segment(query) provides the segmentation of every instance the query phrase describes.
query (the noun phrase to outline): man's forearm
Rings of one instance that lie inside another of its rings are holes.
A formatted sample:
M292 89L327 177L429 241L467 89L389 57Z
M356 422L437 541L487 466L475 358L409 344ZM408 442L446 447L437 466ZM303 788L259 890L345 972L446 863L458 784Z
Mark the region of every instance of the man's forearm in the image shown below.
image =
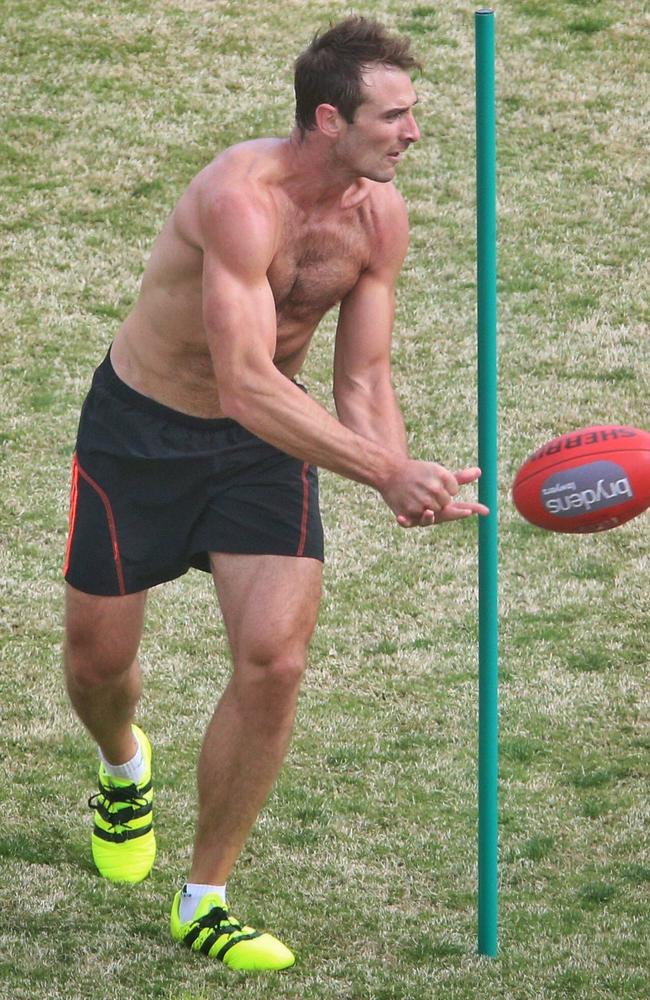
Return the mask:
M368 441L376 442L393 452L408 457L408 446L403 416L393 386L389 384L370 391L358 391L354 393L335 395L338 416L342 424Z
M404 426L396 401L383 435L380 429L371 433L372 419L351 419L351 427L335 417L276 370L272 377L250 380L245 387L220 387L221 402L225 412L263 440L300 459L351 479L380 489L394 475L406 453Z

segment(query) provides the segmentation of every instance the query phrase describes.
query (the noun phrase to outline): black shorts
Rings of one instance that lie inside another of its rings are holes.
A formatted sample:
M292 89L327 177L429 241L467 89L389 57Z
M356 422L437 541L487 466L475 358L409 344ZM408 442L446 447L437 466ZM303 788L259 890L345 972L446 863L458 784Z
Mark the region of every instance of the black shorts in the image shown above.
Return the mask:
M183 414L133 390L117 377L108 355L94 374L92 385L82 409L72 473L69 532L64 571L65 579L74 587L89 594L117 596L140 591L182 575L192 566L209 572L209 552L296 556L323 560L323 534L319 508L317 469L271 446L231 419L204 419Z

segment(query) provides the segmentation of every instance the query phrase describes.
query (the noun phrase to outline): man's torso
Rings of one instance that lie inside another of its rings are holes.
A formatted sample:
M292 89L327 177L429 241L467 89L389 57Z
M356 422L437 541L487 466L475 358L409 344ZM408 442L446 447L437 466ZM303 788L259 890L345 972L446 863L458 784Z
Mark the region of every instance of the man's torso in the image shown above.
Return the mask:
M198 206L201 198L235 179L253 174L271 197L277 228L277 250L266 274L276 303L277 337L274 364L288 377L296 376L302 365L314 330L325 313L344 298L370 263L377 240L377 226L386 198L385 186L363 181L348 206L305 211L290 194L283 182L281 140L261 140L230 149L225 164L220 156L194 179L176 206L155 243L142 282L140 297L119 331L112 349L112 362L119 376L136 390L178 410L205 417L221 416L217 387L202 316L202 240Z

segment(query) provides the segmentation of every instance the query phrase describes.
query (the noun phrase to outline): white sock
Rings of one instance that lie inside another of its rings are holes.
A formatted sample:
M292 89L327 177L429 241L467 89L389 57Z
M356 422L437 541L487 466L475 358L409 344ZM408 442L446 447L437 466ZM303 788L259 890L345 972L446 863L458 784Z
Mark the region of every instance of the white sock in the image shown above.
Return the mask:
M201 900L208 894L215 893L221 898L224 904L226 904L226 885L213 885L193 883L186 883L183 887L181 894L180 907L180 922L184 923L192 919Z
M123 780L131 781L136 784L141 783L145 777L146 769L144 757L140 743L135 733L134 735L137 743L137 749L133 757L125 763L118 765L109 763L104 756L100 748L98 748L99 756L102 764L106 772L109 776Z

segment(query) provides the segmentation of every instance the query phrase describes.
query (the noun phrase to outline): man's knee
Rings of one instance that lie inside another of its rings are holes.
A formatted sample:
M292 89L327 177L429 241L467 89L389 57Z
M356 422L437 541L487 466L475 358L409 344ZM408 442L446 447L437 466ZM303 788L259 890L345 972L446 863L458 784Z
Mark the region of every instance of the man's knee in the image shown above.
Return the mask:
M84 594L68 586L66 590L66 612L64 650L64 665L68 679L78 687L93 688L109 682L129 670L136 658L143 625L146 593L137 594L122 598L103 598Z
M92 634L83 629L68 629L64 642L63 651L64 666L67 677L76 687L88 689L101 686L115 679L130 669L135 658L135 652L133 648L116 638L114 643L107 642L103 637Z
M130 669L136 657L140 639L141 625L138 619L132 621L127 614L120 620L119 614L112 613L108 615L97 611L92 605L87 609L82 606L76 607L74 599L68 602L66 617L63 656L65 670L69 681L77 687L86 688L98 687L115 679Z
M258 643L251 647L241 661L235 664L235 672L263 694L270 697L293 693L300 685L305 671L307 656L307 649L301 646L279 645L272 641L271 643Z

